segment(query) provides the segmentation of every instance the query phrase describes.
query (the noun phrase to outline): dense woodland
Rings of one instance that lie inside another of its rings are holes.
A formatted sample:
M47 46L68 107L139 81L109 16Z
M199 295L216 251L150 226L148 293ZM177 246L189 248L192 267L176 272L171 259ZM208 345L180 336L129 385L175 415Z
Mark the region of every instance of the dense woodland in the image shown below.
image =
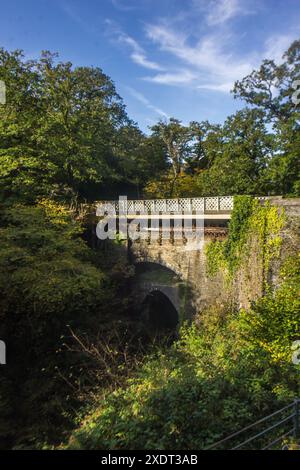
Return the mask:
M168 449L201 448L299 395L299 370L289 359L290 344L300 336L299 256L288 256L283 266L281 287L274 293L270 289L248 312L239 312L231 305L224 311L199 312L193 325L183 326L179 340L170 345L145 340L131 316L132 305L128 285L135 269L124 259L120 242L95 248L90 242L89 229L81 204L101 199L113 199L123 194L136 198L182 197L216 195L249 195L237 202L228 243L210 250L209 257L235 269L256 209L250 195L300 196L300 110L291 99L294 81L300 77L300 41L295 41L286 52L280 65L268 60L242 80L235 83L232 93L244 101L245 107L226 119L224 123L192 122L186 127L179 120L159 121L145 135L127 115L125 106L111 79L99 68L77 67L61 62L57 54L43 52L38 60L26 60L23 52L0 49L0 79L6 83L6 105L0 105L0 335L7 345L7 366L0 369L0 448L151 448ZM270 217L267 210L261 217Z

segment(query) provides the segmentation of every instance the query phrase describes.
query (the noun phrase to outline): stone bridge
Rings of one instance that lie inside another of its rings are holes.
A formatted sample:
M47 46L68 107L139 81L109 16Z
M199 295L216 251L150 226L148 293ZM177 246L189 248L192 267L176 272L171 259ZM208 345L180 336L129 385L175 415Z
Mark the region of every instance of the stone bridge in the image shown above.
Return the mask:
M224 239L227 234L227 226L233 206L233 197L229 196L213 197L149 200L127 200L126 196L116 201L103 201L99 204L97 214L112 217L118 222L124 218L128 227L132 222L138 226L135 239L129 237L123 242L127 245L129 261L136 266L136 274L133 284L133 290L137 305L145 306L141 309L145 317L149 316L149 309L154 311L157 307L159 298L164 307L165 312L173 310L173 320L176 312L178 325L184 320L191 317L194 312L201 310L212 303L225 301L224 297L223 280L217 276L213 279L209 278L206 271L205 245L212 239ZM194 235L196 227L201 239L201 244L189 237ZM170 302L169 307L164 297ZM143 266L142 273L139 266ZM155 317L155 312L151 314Z
M184 318L189 318L196 312L200 312L207 307L218 304L224 305L233 300L239 307L248 307L250 301L261 295L262 274L259 270L259 264L255 250L250 255L248 272L240 273L230 293L221 272L212 278L208 276L205 249L206 244L214 239L223 240L227 237L227 228L233 206L233 198L229 196L192 198L156 200L129 200L125 197L115 201L99 202L99 215L109 214L117 221L125 218L128 227L133 223L138 226L137 231L138 237L131 239L126 236L124 241L129 259L137 268L132 288L136 295L137 303L143 306L142 313L149 319L149 312L152 311L154 323L158 321L159 314L169 326L176 320L179 325ZM280 197L261 197L261 202L268 198L271 204L279 207L283 206L286 213L294 217L300 215L300 200L284 199ZM201 244L191 245L187 230L193 231L196 225L203 239ZM184 221L190 222L185 228Z
M127 246L129 259L136 267L136 275L133 282L133 293L137 305L141 305L141 315L149 320L149 308L156 311L159 298L164 307L163 319L167 316L166 312L173 312L173 320L169 318L170 326L176 316L178 325L185 319L191 318L194 313L217 301L222 302L224 297L223 282L217 275L213 280L208 277L206 270L205 245L212 239L225 239L227 232L227 226L233 206L233 197L229 196L216 197L146 200L128 200L124 197L116 201L103 201L99 204L97 214L101 215L105 214L112 216L119 222L123 216L129 226L133 222L139 226L136 239L127 238L124 242ZM192 245L188 232L193 232L196 226L203 242L197 246ZM170 302L168 306L166 299ZM152 316L157 315L152 312Z

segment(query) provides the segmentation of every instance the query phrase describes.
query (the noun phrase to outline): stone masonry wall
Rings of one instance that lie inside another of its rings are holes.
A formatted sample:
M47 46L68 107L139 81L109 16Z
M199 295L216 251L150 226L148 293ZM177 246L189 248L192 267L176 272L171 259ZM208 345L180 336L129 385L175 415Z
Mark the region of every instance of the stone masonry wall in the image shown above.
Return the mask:
M163 240L161 244L154 242L149 244L145 241L134 242L130 248L134 263L143 262L150 262L162 265L172 270L190 287L192 299L192 305L195 311L200 311L207 306L217 303L226 303L228 300L228 294L225 290L224 281L221 274L211 279L207 275L204 249L192 251L187 251L185 246L181 240L175 240L173 244L170 240ZM209 242L206 239L204 245Z
M158 263L174 271L190 288L192 298L191 302L196 312L200 312L206 307L218 304L219 305L234 304L239 308L248 308L252 302L263 294L263 269L261 259L260 248L255 238L249 241L249 246L247 251L249 254L235 278L233 284L229 286L221 272L212 278L208 276L204 246L210 241L210 237L206 237L203 248L199 250L187 251L186 246L182 240L165 240L149 243L145 241L135 241L130 248L132 259L135 263L142 262ZM280 207L284 207L287 221L281 235L283 240L280 258L272 262L269 278L275 289L278 282L280 268L286 256L296 253L300 248L300 199L293 199L271 198L270 203Z

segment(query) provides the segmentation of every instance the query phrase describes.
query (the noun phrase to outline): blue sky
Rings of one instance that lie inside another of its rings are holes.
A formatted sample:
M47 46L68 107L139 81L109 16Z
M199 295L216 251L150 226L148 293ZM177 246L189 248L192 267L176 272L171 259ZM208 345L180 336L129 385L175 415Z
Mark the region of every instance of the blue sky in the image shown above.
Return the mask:
M242 106L229 92L234 81L246 75L265 58L273 58L280 62L282 53L293 40L300 37L300 0L10 0L1 2L0 29L0 45L10 50L20 48L24 50L28 59L37 57L42 49L58 51L62 60L70 60L76 65L91 65L101 67L114 81L118 92L123 97L129 115L145 131L159 119L174 116L186 123L192 120L208 120L212 122L221 122L230 114Z

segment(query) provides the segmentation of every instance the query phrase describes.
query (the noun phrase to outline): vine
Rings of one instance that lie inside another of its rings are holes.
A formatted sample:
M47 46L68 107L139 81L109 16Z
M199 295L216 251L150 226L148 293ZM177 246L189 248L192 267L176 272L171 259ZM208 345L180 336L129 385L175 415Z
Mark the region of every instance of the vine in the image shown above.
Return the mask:
M246 258L249 248L249 240L255 235L259 246L259 252L261 257L263 270L263 278L265 281L269 270L271 260L279 256L282 240L280 233L284 223L284 215L283 210L279 211L277 207L273 206L267 201L262 205L259 200L249 196L235 196L234 201L234 205L229 226L228 238L224 241L213 241L208 244L206 248L207 263L208 273L210 277L215 276L219 270L225 273L228 279L232 279L238 269Z

